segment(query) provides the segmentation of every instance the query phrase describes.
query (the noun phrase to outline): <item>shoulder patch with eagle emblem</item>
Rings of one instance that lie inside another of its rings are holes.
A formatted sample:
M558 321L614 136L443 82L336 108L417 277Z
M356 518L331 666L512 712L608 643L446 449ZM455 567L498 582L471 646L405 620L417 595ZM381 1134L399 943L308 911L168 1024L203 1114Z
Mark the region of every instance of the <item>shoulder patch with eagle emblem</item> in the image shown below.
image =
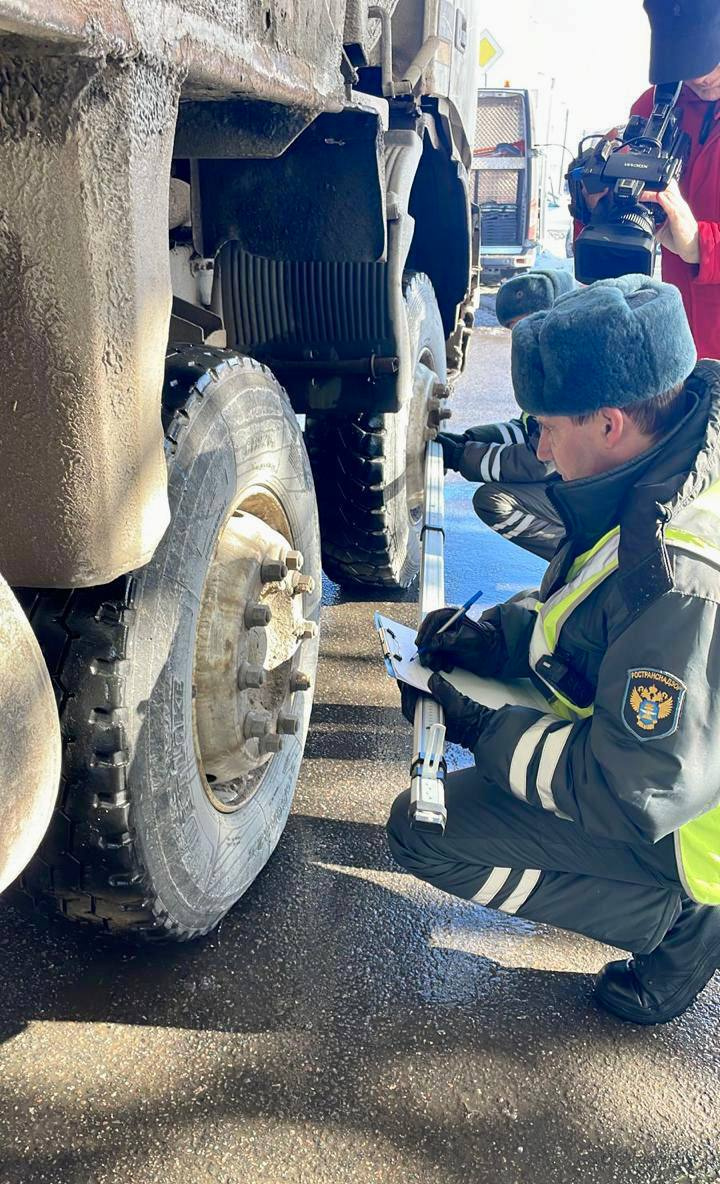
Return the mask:
M687 688L683 682L668 672L655 669L629 669L622 710L622 717L625 727L639 740L659 739L670 735L677 729Z

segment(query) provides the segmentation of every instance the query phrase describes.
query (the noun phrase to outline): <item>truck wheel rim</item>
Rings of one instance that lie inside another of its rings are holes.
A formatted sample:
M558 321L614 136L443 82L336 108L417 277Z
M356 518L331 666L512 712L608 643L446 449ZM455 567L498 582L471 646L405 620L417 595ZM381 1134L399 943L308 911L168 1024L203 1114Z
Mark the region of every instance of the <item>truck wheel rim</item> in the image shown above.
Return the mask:
M313 579L302 574L303 555L293 548L290 524L278 497L265 487L247 489L221 527L204 587L197 626L193 681L195 746L206 795L215 809L226 814L241 809L257 790L275 756L289 746L301 744L303 711L298 697L309 688L310 678L302 669L302 644L317 633L317 625L304 617L304 600L313 590Z
M428 419L434 387L439 380L435 371L435 363L429 350L425 350L420 355L416 363L413 379L413 387L409 410L406 446L406 494L408 513L411 523L415 528L419 528L422 522L424 499L424 465Z

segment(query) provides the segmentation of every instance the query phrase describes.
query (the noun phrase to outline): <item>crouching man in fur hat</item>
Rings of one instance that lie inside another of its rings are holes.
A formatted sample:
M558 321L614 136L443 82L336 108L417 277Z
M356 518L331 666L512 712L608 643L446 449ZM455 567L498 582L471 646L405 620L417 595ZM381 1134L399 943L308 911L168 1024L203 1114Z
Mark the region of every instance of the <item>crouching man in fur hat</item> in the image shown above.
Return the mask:
M646 1024L665 1022L685 1012L720 964L720 362L699 363L678 289L647 277L627 276L573 292L520 322L513 331L512 368L517 402L541 424L538 458L554 464L562 479L548 489L566 535L538 590L489 609L477 624L464 619L437 635L450 609L428 615L417 637L433 670L429 688L446 712L448 739L471 750L476 764L446 778L447 828L443 836L409 827L407 792L395 801L388 826L390 848L401 866L446 892L517 916L566 928L628 951L630 958L608 963L598 975L594 998L623 1020ZM438 672L456 666L501 679L530 678L547 701L546 710L517 705L491 710L459 694ZM412 720L413 692L404 691L402 706Z

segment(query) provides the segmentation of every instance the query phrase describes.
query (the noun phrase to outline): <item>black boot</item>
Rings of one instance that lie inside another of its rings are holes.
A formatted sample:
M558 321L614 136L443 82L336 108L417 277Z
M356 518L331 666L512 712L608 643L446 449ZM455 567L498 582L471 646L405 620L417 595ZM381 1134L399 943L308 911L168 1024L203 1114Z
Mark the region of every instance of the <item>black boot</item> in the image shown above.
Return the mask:
M636 956L627 961L614 961L605 965L598 976L594 993L596 1000L605 1008L624 1020L640 1024L664 1023L682 1014L692 1003L720 966L720 907L700 905L684 897L680 914L659 945L649 954Z

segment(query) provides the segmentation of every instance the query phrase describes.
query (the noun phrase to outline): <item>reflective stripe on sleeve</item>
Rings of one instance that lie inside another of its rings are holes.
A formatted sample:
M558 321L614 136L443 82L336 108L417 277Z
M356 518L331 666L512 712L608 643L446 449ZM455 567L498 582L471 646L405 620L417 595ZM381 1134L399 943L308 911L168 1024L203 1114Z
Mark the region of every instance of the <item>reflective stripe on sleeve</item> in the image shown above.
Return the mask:
M512 443L512 434L511 436L512 427L511 423L500 423L496 425L500 433L504 443Z
M536 787L540 801L544 809L551 811L563 818L569 818L558 810L552 790L552 781L565 748L571 736L573 725L569 724L548 733L545 738L539 763L536 782Z
M490 468L491 480L496 481L500 481L500 462L502 454L508 446L507 444L496 445L496 449Z
M516 443L521 444L526 442L522 427L518 424L511 421L508 426L514 437Z
M492 480L490 469L490 465L494 456L495 449L500 446L493 444L488 446L480 464L480 476L483 481L488 482Z
M476 902L483 905L488 904L504 885L510 876L512 869L508 867L495 867L491 872L481 888L472 898Z
M518 910L527 900L537 885L543 872L539 869L527 869L523 874L517 886L504 903L499 905L500 910L509 914L515 914Z
M510 766L509 777L509 783L511 791L514 795L526 801L528 789L527 780L529 766L535 753L545 734L550 727L557 723L557 717L544 715L524 732L514 750Z

